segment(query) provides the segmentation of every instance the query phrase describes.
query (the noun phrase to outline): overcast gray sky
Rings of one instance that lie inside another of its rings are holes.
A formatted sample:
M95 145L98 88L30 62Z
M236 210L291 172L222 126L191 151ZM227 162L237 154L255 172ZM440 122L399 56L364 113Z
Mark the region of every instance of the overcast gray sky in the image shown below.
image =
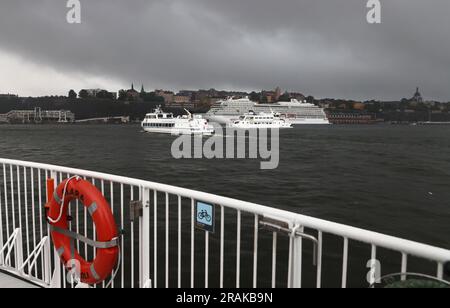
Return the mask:
M176 89L218 88L223 89L250 90L270 89L277 86L315 96L356 99L399 99L412 96L416 86L420 86L426 99L450 101L450 0L382 0L382 25L370 25L366 22L367 0L82 0L82 25L71 25L66 22L66 0L0 0L0 92L13 92L25 96L31 95L66 94L69 89L103 87L113 90L128 87L133 81L138 88L143 83L147 89L161 88Z

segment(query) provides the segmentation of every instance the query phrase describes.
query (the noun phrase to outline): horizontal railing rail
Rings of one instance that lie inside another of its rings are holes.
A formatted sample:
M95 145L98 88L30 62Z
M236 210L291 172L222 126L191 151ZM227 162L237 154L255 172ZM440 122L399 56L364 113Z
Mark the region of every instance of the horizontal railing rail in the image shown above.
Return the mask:
M119 275L112 280L112 286L128 287L143 286L159 287L158 282L164 281L164 286L197 286L201 283L207 287L214 283L221 287L231 285L241 287L241 281L249 282L254 288L266 282L272 286L301 287L303 276L315 276L315 286L321 287L325 275L323 259L328 251L324 245L324 234L335 236L333 241L344 248L332 260L342 262L340 286L346 287L349 279L349 243L357 242L370 245L370 260L375 260L381 248L399 253L400 272L407 272L409 258L415 257L436 263L436 272L432 275L442 280L444 264L450 260L450 250L420 243L257 204L188 189L126 177L53 165L6 159L0 159L1 182L0 196L0 249L14 229L19 226L25 239L25 259L49 233L42 212L46 199L45 179L51 177L58 183L74 174L88 179L102 191L109 201L121 229L126 231L122 241L122 262ZM217 210L218 233L204 232L195 229L195 206L197 201L213 204ZM75 218L71 229L95 237L95 227L87 220L86 211L77 203L70 206ZM310 252L306 250L306 240L314 243L315 274L306 273L302 255ZM141 200L144 205L143 215L136 221L130 221L126 216L129 210L128 205L132 200ZM48 270L43 270L45 263L42 256L40 273L33 262L34 279L41 279L44 285L48 285ZM265 220L286 224L279 230L264 230ZM95 251L84 247L85 258L95 257ZM259 266L261 262L267 262L271 268L270 273L262 273L264 267ZM58 266L58 259L54 255L51 269L65 270ZM68 286L65 279L61 278L61 286ZM233 273L234 281L230 281L228 273ZM218 250L211 250L212 245L217 245ZM204 239L200 243L199 238L203 233ZM0 254L0 269L3 256ZM246 276L240 272L246 269ZM366 281L369 286L374 281ZM30 212L30 199L33 204ZM252 266L243 266L244 262ZM190 251L181 247L189 247Z

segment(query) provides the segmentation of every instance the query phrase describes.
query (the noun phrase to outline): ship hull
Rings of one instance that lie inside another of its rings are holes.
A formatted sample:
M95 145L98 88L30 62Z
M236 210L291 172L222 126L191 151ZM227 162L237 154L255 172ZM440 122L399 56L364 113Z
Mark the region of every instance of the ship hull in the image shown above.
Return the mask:
M319 119L299 118L290 118L285 120L292 125L330 125L330 122L326 119ZM204 117L210 121L218 123L223 125L227 125L232 122L238 119L240 117L237 115L208 115L208 114Z
M177 135L197 135L210 136L214 134L214 130L212 129L199 130L195 130L191 128L174 128L170 129L158 128L143 128L144 131L148 133L166 134Z

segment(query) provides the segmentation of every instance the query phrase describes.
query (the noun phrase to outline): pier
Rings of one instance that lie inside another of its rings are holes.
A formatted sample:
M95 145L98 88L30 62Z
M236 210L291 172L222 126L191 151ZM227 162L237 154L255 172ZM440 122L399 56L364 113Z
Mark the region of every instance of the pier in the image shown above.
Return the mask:
M64 110L43 110L40 108L36 108L33 110L13 110L5 114L0 114L0 123L7 124L29 124L52 123L71 123L75 121L75 114L70 111Z
M128 116L118 116L116 117L110 117L94 118L78 120L75 121L75 123L84 124L126 124L130 122L130 117Z
M450 125L450 122L435 122L430 121L426 122L418 122L417 125Z

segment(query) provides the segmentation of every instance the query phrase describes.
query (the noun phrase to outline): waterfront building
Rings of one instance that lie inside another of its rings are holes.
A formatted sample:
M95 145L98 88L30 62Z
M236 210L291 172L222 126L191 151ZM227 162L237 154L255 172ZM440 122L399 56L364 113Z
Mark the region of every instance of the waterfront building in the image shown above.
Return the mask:
M18 95L12 94L0 94L0 98L4 98L9 99L14 98L18 98Z
M36 108L33 110L13 110L5 114L0 114L0 123L7 124L25 124L29 123L33 124L46 123L71 123L75 121L75 114L70 111L66 110L43 110L40 108Z
M135 90L134 85L133 83L131 86L131 89L125 90L120 90L119 93L119 100L126 101L134 101L139 100L139 99L141 95L142 94Z
M187 96L191 97L197 92L193 90L182 90L180 91L179 91L177 95L183 96Z
M328 120L333 124L374 124L377 122L376 119L376 115L371 113L361 112L353 112L337 111L333 111L327 113Z
M353 109L356 110L361 110L359 111L365 110L365 106L366 108L365 104L364 104L360 102L357 102L353 104Z
M177 108L184 109L182 108L190 109L194 109L196 105L195 102L192 101L190 96L179 95L178 93L178 95L174 95L173 98L172 102L166 103L166 107L173 108Z
M174 102L174 96L175 96L174 92L170 91L160 90L162 89L159 89L155 90L155 95L158 96L163 97L166 104L170 104Z
M278 102L280 98L282 95L282 91L280 87L278 87L273 91L266 91L264 90L260 93L262 93L262 101L265 103L273 103Z
M187 104L191 102L191 98L190 96L176 95L175 94L173 101L173 103L178 104Z

